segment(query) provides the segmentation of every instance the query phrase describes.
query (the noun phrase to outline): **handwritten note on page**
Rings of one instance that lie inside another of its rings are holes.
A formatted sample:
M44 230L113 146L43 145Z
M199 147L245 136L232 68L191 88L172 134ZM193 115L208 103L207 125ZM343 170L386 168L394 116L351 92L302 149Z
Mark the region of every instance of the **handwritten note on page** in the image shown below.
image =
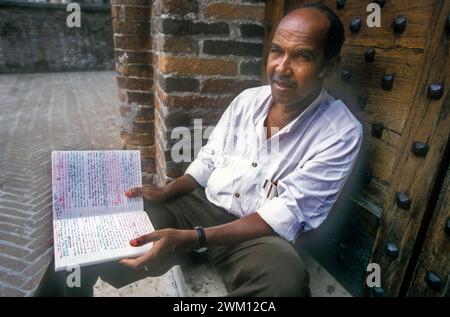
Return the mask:
M151 244L136 248L129 245L130 240L154 230L149 218L144 210L142 197L127 198L123 192L133 187L142 186L140 159L140 151L53 151L52 156L53 219L55 263L55 270L59 271L76 265L83 266L107 262L129 257L135 257L141 255L150 249Z

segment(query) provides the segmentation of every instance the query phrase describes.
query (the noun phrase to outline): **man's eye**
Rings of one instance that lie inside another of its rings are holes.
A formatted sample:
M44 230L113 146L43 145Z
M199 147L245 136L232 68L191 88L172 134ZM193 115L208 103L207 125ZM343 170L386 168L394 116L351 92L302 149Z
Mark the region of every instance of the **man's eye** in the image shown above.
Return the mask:
M281 53L281 50L277 48L271 48L270 51L270 53Z
M301 60L307 61L311 61L312 59L311 55L307 54L298 54L296 57L296 59Z

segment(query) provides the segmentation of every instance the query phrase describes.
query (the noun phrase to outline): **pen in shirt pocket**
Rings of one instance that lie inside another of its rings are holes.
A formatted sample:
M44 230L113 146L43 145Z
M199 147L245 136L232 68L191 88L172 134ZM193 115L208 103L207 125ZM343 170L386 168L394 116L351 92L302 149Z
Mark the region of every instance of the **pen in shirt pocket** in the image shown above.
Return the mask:
M273 182L268 179L266 179L263 186L264 192L264 198L269 200L276 196L277 196L277 181L275 181Z

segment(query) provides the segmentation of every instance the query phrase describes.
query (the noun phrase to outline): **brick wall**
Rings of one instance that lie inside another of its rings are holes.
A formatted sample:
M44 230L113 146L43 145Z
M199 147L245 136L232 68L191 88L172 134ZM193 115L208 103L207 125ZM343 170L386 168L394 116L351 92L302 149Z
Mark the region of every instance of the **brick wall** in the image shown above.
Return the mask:
M81 6L81 28L69 28L66 24L67 16L71 13L66 11L67 5L2 1L0 5L0 73L46 72L63 71L96 70L103 70L112 69L113 51L111 18L109 6Z
M136 149L141 151L141 158L144 182L149 183L153 182L153 178L155 171L154 159L155 155L154 120L154 94L152 57L151 19L151 1L143 0L112 0L112 12L114 39L115 68L117 75L117 83L119 91L119 101L120 113L122 118L121 131L122 144L124 149Z
M178 139L171 139L172 131L178 127L184 127L193 131L195 119L202 119L202 130L216 124L222 113L236 95L244 89L260 84L260 74L265 6L264 1L157 0L112 0L112 10L115 52L115 63L122 121L121 135L124 149L141 149L144 182L161 184L181 175L190 162L175 162L171 155L171 149ZM192 159L196 154L197 146L190 151Z
M201 119L203 131L208 125L214 125L234 97L243 89L260 84L259 78L262 52L263 23L265 6L261 1L231 1L159 0L154 3L152 32L154 45L155 85L155 125L157 182L163 183L182 174L189 163L173 161L170 153L172 146L179 140L170 138L174 128L182 126L193 130L194 119ZM191 158L196 154L191 147Z
M190 162L176 162L171 155L171 149L178 140L170 138L175 127L184 127L193 131L194 119L201 119L203 130L216 123L225 109L236 95L244 89L260 84L260 74L265 6L264 1L152 0L112 0L112 7L115 51L115 63L119 90L120 110L123 119L121 135L124 149L141 149L144 182L161 184L181 175ZM196 154L193 147L190 152L192 159Z

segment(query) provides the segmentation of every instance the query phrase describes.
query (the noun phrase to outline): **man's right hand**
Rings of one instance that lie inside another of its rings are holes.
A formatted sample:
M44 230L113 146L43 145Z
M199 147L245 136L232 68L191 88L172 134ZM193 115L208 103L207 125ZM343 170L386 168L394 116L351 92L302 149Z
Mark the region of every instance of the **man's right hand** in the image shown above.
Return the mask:
M166 191L166 187L159 187L152 185L144 185L146 186L132 188L125 192L125 195L130 198L141 196L142 196L148 200L153 201L162 201L166 199L167 199Z
M177 178L169 183L163 187L158 187L154 185L146 185L142 187L131 188L131 189L125 192L125 195L130 198L140 196L152 201L162 201L184 194L188 193L200 186L192 176L186 174L182 176Z

